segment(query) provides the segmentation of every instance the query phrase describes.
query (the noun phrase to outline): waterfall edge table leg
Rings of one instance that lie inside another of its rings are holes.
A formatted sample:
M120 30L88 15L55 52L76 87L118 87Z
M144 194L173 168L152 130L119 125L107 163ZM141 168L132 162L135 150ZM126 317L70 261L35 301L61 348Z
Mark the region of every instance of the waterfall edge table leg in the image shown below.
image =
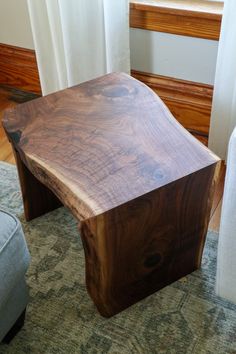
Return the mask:
M39 181L31 172L26 166L22 160L20 154L13 148L13 150L17 166L18 174L20 182L24 208L25 220L29 221L44 214L53 210L63 205L62 204L52 191Z
M209 220L216 174L214 165L193 174L159 189L140 197L104 214L81 223L80 230L85 252L86 264L86 281L88 291L101 315L108 317L115 315L126 308L167 285L192 272L200 267L202 255Z

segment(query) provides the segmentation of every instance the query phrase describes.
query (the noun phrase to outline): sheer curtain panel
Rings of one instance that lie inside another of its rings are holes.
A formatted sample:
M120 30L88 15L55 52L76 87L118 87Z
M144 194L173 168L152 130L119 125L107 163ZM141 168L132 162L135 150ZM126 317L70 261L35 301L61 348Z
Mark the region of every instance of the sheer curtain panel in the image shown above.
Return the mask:
M216 287L217 294L235 303L236 303L236 128L235 130L236 122L236 0L226 0L225 2L222 23L222 28L219 45L213 104L209 144L210 148L224 160L228 154L227 163L227 171L226 175L219 236Z
M28 6L41 83L43 95L45 95L59 90L94 78L109 72L118 71L129 72L130 68L129 41L129 8L128 0L28 0Z
M226 158L228 145L230 136L236 124L236 0L225 0L222 23L221 35L220 37L216 73L214 91L212 114L210 127L209 146L218 156L225 160Z
M225 186L222 209L220 230L219 237L218 252L217 269L216 290L217 294L235 303L236 303L236 127L231 136L229 146L227 162L227 169L225 182Z

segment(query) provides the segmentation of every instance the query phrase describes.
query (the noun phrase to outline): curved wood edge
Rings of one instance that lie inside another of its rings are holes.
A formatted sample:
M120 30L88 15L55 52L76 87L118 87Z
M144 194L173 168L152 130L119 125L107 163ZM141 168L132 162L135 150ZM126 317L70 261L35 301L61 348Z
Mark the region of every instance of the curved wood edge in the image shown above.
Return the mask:
M21 152L15 155L22 156L17 159L17 164L21 165L20 170L24 169L24 173L31 175L30 179L35 180L36 186L35 190L39 195L41 200L40 204L42 209L40 212L37 205L36 209L39 210L32 216L30 211L35 204L35 200L39 200L38 199L33 191L33 187L29 189L29 182L27 177L24 182L24 177L19 178L21 179L23 195L25 195L28 190L27 201L30 207L26 207L27 212L26 215L31 215L27 217L28 221L60 206L63 205L68 208L77 219L82 220L92 218L95 214L95 209L91 209L91 205L95 205L93 201L89 202L87 196L76 187L72 188L71 184L68 186L66 182L66 177L58 175L58 172L54 172L51 168L42 161L38 161L34 156L27 156ZM69 195L69 198L66 196Z
M207 139L209 132L210 119L212 104L213 90L213 86L184 80L176 79L169 77L133 70L131 72L132 76L144 83L157 93L167 106L175 118L187 129L195 134L203 135Z
M60 171L56 171L46 162L29 153L25 154L18 145L18 144L21 139L21 131L27 123L28 118L27 114L22 115L20 121L16 116L16 109L11 109L6 111L3 118L3 125L10 141L14 147L15 150L18 151L21 160L33 176L34 176L44 185L56 195L59 200L72 211L73 215L79 219L84 220L103 213L99 211L100 209L98 202L90 198L76 185L72 183L68 183L67 177L60 173ZM184 129L182 125L176 120L163 102L150 87L139 81L127 75L126 76L131 80L135 81L141 87L145 87L148 93L159 106L161 111L165 112L165 118L170 122L172 127L176 130L176 134L179 134L191 141L193 145L199 147L200 150L205 150L210 157L211 154L212 158L211 164L219 160L218 157L211 152ZM15 130L15 124L16 120L18 125L18 131ZM45 98L40 98L40 99L42 103ZM64 90L59 93L63 94ZM207 161L207 165L211 162ZM31 104L31 102L25 104ZM53 96L53 94L48 96Z
M26 222L31 220L55 209L63 205L61 202L56 196L53 191L46 187L46 185L41 183L38 178L35 177L23 162L21 157L18 151L13 148L14 155L17 166L23 201L24 211Z

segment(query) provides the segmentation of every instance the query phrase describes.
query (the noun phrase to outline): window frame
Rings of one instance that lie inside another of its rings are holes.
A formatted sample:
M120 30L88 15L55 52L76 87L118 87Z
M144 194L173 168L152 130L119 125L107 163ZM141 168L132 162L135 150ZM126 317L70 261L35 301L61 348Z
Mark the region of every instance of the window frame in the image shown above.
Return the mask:
M220 2L204 0L135 0L130 0L130 27L181 35L201 38L215 40L219 40L223 8L223 1Z

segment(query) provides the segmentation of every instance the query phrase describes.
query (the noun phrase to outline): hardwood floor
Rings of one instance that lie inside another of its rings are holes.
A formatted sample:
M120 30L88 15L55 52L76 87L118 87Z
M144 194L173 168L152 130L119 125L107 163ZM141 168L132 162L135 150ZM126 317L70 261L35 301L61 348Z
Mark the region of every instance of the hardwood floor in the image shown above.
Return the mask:
M5 161L9 163L15 163L14 157L12 151L11 146L8 141L4 131L2 127L1 122L4 110L8 108L13 107L18 104L25 102L38 97L37 95L19 90L0 85L0 161ZM225 165L222 163L219 179L216 190L214 198L209 227L210 230L218 231L219 229L222 200L224 184L225 176ZM203 140L202 142L206 144Z
M11 146L9 143L2 127L2 125L0 125L0 160L5 161L10 163L14 163L14 158L12 153ZM8 90L4 89L0 86L0 120L2 120L3 113L4 109L12 107L17 104L10 100Z
M26 92L16 89L0 85L0 161L5 161L11 163L15 163L14 157L12 151L10 143L8 141L2 126L1 122L3 114L3 112L5 109L13 107L18 104L21 103L28 101L37 97L40 97L37 95L32 93Z

